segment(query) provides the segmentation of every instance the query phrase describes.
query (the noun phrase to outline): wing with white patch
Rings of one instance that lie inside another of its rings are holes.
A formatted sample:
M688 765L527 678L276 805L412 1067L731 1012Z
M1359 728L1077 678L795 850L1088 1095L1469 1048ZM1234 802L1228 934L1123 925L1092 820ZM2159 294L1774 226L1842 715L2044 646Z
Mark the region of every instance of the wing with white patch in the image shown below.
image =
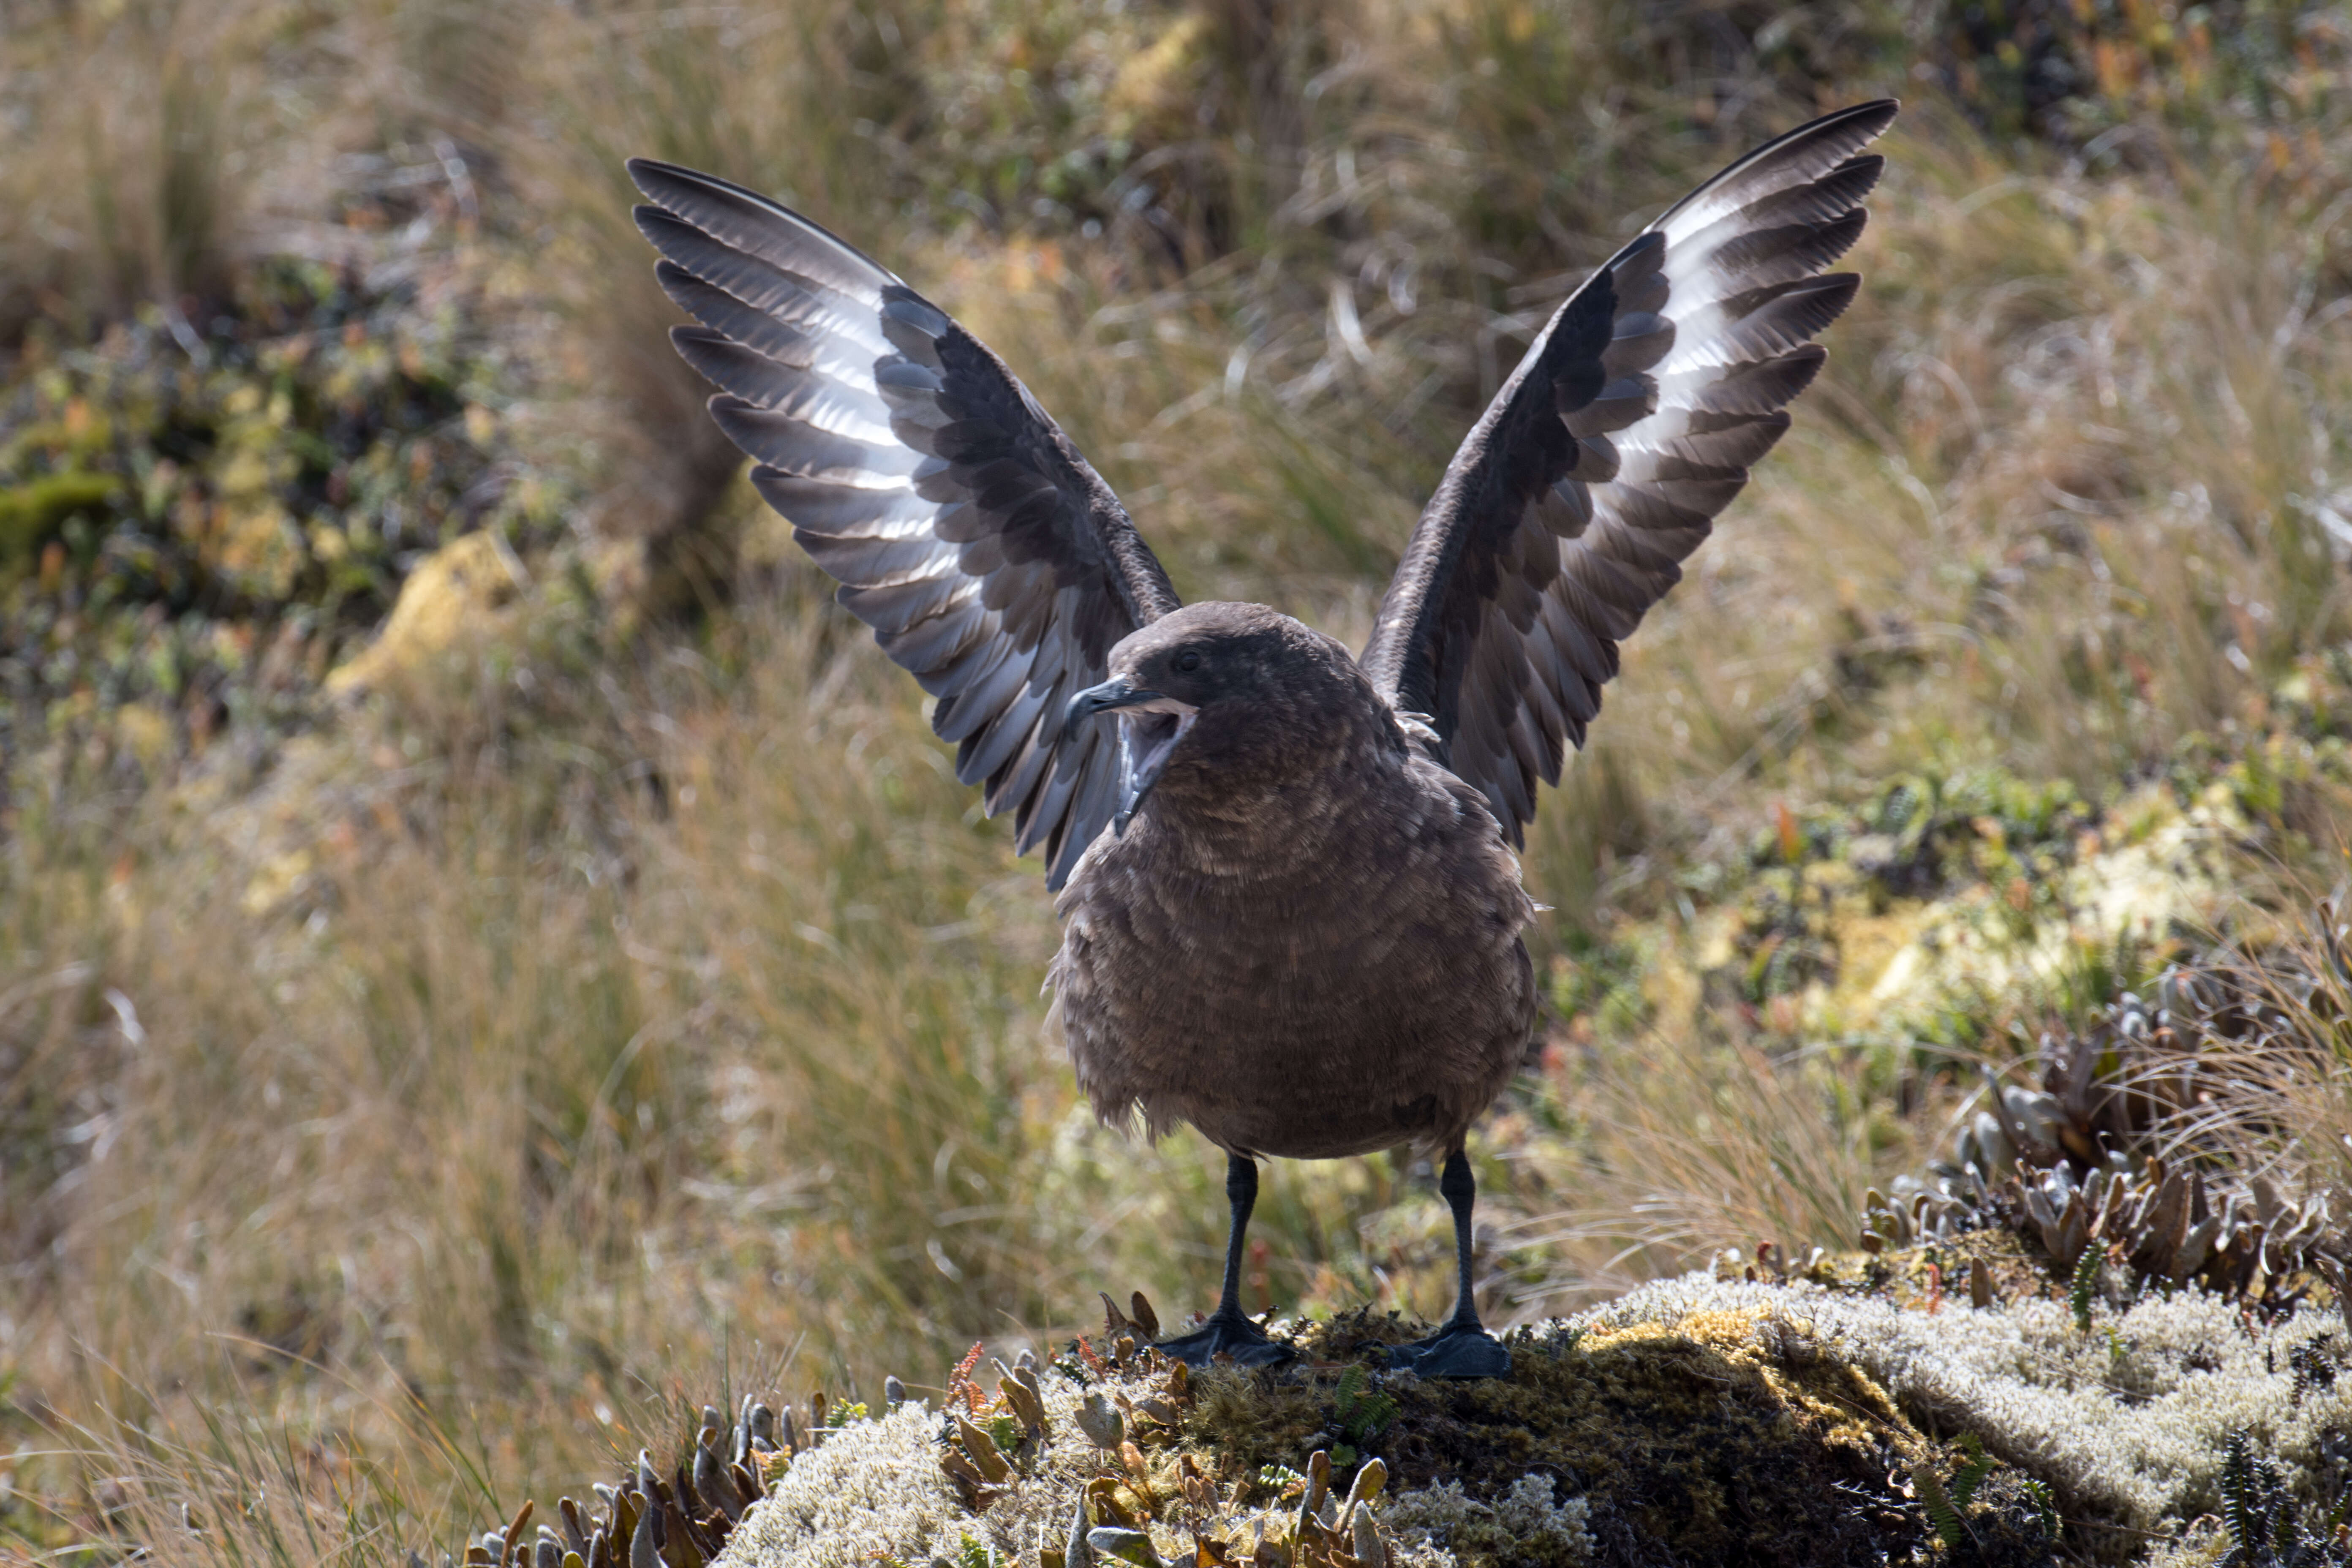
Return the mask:
M958 744L958 777L982 785L987 812L1013 811L1018 850L1042 845L1054 888L1112 816L1118 791L1117 750L1106 726L1064 741L1059 721L1071 695L1105 679L1108 652L1123 636L1178 606L1167 577L1109 489L994 353L884 268L803 216L740 186L673 165L632 159L628 171L651 205L636 208L637 226L662 256L656 275L674 300L701 324L672 332L682 357L722 390L709 405L720 428L756 462L751 479L816 563L842 584L838 597L935 699L934 731Z
M1680 567L1790 423L1784 406L1810 384L1825 355L1811 340L1848 305L1859 283L1855 275L1822 273L1855 242L1884 159L1862 151L1894 121L1897 105L1885 100L1826 115L1757 150L1700 186L1605 264L1561 306L1460 447L1414 531L1361 661L1395 709L1428 718L1447 766L1485 793L1515 844L1533 816L1538 780L1557 784L1568 744L1580 745L1618 665L1618 645L1681 576Z

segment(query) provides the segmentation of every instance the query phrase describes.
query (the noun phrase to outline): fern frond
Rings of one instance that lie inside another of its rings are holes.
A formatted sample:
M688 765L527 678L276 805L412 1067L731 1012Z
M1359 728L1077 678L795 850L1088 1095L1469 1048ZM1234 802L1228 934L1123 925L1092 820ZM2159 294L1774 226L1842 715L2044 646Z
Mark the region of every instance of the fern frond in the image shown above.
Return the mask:
M1955 1474L1949 1487L1949 1494L1955 1509L1964 1510L1969 1506L1978 1489L1994 1467L1995 1462L1985 1451L1981 1439L1972 1433L1963 1433L1956 1443L1969 1458Z
M2075 1265L2069 1293L2069 1302L2078 1331L2087 1334L2092 1327L2091 1307L2104 1261L2104 1253L2095 1241L2085 1245Z
M1913 1478L1923 1506L1938 1535L1948 1550L1958 1552L1966 1539L1966 1532L1959 1515L1941 1481L1926 1463L1913 1466Z

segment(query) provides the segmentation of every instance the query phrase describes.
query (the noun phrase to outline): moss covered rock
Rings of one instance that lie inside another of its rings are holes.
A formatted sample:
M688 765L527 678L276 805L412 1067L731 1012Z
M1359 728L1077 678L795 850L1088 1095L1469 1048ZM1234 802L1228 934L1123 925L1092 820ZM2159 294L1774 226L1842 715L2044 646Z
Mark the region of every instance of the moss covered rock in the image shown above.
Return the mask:
M2239 1300L2193 1289L2114 1303L2000 1291L1982 1308L1916 1285L1903 1259L1880 1258L1826 1282L1688 1277L1648 1286L1595 1311L1514 1331L1510 1377L1450 1384L1386 1372L1380 1349L1422 1329L1391 1315L1278 1325L1300 1354L1283 1369L1188 1371L1118 1336L1108 1354L1080 1340L1059 1361L971 1375L978 1353L951 1377L944 1411L916 1401L782 1424L788 1436L743 1497L688 1462L666 1482L643 1465L620 1499L664 1560L677 1536L733 1565L1015 1563L1066 1568L1124 1562L1292 1568L1483 1568L1486 1565L2185 1563L2223 1560L2250 1531L2307 1542L2309 1561L2333 1563L2352 1407L2346 1321L2332 1300L2253 1310ZM590 1563L632 1562L628 1541L608 1535Z

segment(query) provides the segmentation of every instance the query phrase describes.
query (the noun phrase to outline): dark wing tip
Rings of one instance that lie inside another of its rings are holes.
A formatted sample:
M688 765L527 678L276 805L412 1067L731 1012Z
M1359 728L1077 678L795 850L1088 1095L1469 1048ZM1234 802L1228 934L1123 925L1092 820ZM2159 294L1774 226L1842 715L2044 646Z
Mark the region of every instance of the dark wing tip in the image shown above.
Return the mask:
M1835 110L1795 128L1755 150L1761 154L1790 142L1826 132L1858 134L1864 143L1885 132L1898 116L1901 106L1899 100L1890 97L1858 103Z
M765 229L786 236L788 244L811 237L837 249L845 258L876 273L881 287L902 281L871 255L805 215L752 189L713 174L650 158L632 157L624 165L639 192L668 216L709 232L709 214L730 210ZM638 216L639 228L645 233L646 217Z
M650 198L656 195L650 184L664 175L684 175L691 172L661 161L642 156L632 156L625 161L625 169L640 192Z
M1899 98L1888 97L1860 103L1834 112L1830 118L1870 126L1873 134L1880 133L1892 124L1899 113L1901 106Z
M624 166L639 191L650 201L670 207L680 194L700 192L747 199L761 207L776 211L781 204L739 184L691 168L646 157L631 157Z
M751 197L763 205L773 205L741 187L687 167L650 158L632 157L624 165L636 189L649 201L675 211L681 196L697 191Z
M1897 100L1882 99L1837 110L1796 127L1751 150L1683 197L1649 226L1662 230L1696 205L1745 188L1748 180L1771 169L1790 170L1812 165L1811 179L1853 157L1892 125L1900 107ZM1825 156L1836 161L1827 164L1813 162Z

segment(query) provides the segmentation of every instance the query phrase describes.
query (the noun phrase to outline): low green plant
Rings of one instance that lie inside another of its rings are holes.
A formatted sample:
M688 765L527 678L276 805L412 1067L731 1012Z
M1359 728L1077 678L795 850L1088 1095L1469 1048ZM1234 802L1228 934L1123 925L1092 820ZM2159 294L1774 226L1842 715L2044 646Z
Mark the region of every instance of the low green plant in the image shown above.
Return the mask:
M1333 1418L1348 1442L1332 1447L1330 1457L1332 1464L1343 1468L1355 1464L1360 1452L1389 1426L1400 1409L1398 1401L1385 1393L1369 1390L1369 1375L1361 1364L1347 1367L1335 1388Z
M1958 1552L1967 1540L1966 1527L1960 1512L1965 1504L1958 1501L1926 1462L1913 1466L1913 1480L1923 1508L1937 1535L1948 1551Z
M2222 1518L2230 1543L2216 1568L2337 1568L2352 1559L2339 1537L2347 1511L2352 1511L2352 1488L2340 1488L2337 1499L2314 1529L2306 1529L2303 1513L2278 1466L2254 1449L2252 1434L2242 1427L2230 1435L2219 1483L2222 1500Z
M2021 1491L2033 1510L2046 1538L2053 1544L2061 1541L2062 1522L2057 1511L2054 1493L2047 1482L2038 1478L2025 1478L2020 1481Z
M1962 1433L1955 1441L1967 1458L1955 1473L1949 1487L1950 1499L1956 1508L1966 1509L1973 1499L1978 1488L1991 1472L1995 1463L1985 1450L1982 1441L1975 1433Z
M2087 1336L2093 1325L2092 1313L2104 1271L2105 1258L2103 1247L2095 1240L2085 1244L2073 1267L2068 1290L2069 1307L2078 1331Z
M0 571L18 574L36 564L42 547L52 541L66 520L79 516L86 521L100 517L123 487L122 479L113 475L70 469L42 476L0 489Z
M1980 1486L1995 1468L1995 1462L1986 1452L1981 1439L1973 1433L1962 1433L1954 1442L1964 1457L1948 1481L1939 1476L1933 1461L1922 1460L1911 1467L1912 1477L1920 1502L1937 1535L1948 1552L1959 1552L1970 1537L1966 1517Z

